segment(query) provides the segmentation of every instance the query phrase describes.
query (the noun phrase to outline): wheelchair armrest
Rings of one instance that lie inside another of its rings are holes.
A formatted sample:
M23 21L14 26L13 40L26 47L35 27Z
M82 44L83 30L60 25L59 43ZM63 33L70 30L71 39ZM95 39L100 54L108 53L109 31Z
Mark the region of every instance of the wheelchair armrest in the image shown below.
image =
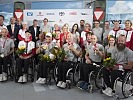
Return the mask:
M93 63L93 66L99 67L101 66L95 63Z

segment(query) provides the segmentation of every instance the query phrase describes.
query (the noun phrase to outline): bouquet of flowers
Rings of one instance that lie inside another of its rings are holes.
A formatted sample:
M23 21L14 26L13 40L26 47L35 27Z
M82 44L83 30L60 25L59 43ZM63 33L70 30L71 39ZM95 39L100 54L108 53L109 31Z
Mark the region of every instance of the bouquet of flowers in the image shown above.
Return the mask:
M56 38L56 33L52 33L52 37L55 38Z
M26 47L25 46L21 46L16 50L16 54L19 55L23 54L25 51Z
M66 55L65 50L57 47L56 46L50 50L51 53L55 55L56 59L60 62L63 61Z
M109 53L109 55L108 53L106 57L103 61L103 65L108 68L113 68L116 63L116 60L111 58L111 53Z
M58 52L58 48L57 47L53 47L50 51L50 52L49 56L48 54L40 54L39 57L41 61L45 61L49 62L53 61L57 58Z
M50 55L44 54L45 55L41 54L40 53L39 57L41 61L45 61L50 62L51 60L49 56Z
M42 47L45 51L48 47L48 45L47 44L43 45L42 46Z
M45 36L47 32L43 32L43 33Z
M64 59L66 55L66 53L64 49L60 49L59 52L58 57L57 55L58 59L59 62L64 61Z

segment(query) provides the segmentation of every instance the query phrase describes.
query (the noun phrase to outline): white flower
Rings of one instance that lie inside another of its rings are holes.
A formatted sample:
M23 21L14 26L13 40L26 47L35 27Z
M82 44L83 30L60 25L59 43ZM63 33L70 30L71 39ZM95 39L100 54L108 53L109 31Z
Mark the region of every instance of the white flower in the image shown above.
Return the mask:
M4 54L2 54L0 55L3 59L4 55Z
M49 56L51 60L53 60L55 56L52 54L49 55Z

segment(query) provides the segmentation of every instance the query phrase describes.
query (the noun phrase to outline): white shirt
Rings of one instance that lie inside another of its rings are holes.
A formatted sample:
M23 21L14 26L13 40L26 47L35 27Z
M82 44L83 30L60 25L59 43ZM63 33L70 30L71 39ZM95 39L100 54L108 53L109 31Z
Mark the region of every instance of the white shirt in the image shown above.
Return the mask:
M83 31L81 33L81 39L82 37L84 42L86 39L86 33L87 32Z
M36 37L37 28L38 27L34 27L35 35Z

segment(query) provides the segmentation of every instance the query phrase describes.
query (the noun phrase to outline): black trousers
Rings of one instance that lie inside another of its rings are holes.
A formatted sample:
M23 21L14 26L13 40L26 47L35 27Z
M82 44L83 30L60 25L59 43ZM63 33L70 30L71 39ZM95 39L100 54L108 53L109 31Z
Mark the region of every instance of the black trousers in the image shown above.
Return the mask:
M29 65L31 64L31 58L25 59L17 58L16 61L16 66L18 69L18 75L19 77L23 75L24 74L28 74Z
M56 62L48 62L40 61L40 65L38 71L38 76L42 78L47 78L48 76L48 68L52 69L53 67L54 69L55 63Z
M59 62L58 67L58 81L61 81L66 82L66 76L67 72L70 68L74 68L76 63L74 62L69 61L67 62Z
M111 70L113 71L107 70L105 67L102 72L103 74L103 78L106 85L106 86L111 88L112 89L113 89L115 80L119 77L119 78L123 80L125 75L127 74L125 73L129 71L128 70L123 73L123 71L117 70Z
M0 57L0 73L1 75L3 71L4 72L7 73L8 71L8 64L12 65L12 62L10 54L9 56L7 56L3 58ZM2 66L3 64L3 68Z
M81 63L79 66L80 73L80 77L79 81L82 81L89 82L89 75L91 71L98 72L98 71L100 68L95 66L91 64ZM94 62L99 65L102 63L98 62Z

